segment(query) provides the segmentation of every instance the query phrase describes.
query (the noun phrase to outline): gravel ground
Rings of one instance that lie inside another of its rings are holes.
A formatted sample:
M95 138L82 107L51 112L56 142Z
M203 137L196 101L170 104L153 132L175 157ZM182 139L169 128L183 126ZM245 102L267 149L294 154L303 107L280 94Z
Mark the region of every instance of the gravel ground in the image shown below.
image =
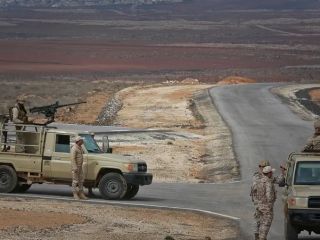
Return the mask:
M233 221L207 215L179 211L150 209L132 207L128 208L98 204L88 204L74 201L70 202L47 200L40 200L17 198L7 198L1 197L0 202L1 219L0 222L0 235L2 240L33 240L38 239L45 240L49 240L53 239L58 240L85 240L89 239L96 240L104 239L121 240L162 240L169 236L177 240L203 240L207 239L226 240L236 239L238 233L238 229Z

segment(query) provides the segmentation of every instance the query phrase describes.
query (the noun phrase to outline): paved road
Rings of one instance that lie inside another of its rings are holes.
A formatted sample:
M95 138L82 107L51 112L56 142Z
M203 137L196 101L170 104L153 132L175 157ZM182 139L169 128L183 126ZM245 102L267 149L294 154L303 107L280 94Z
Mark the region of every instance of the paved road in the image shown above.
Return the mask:
M241 223L244 233L244 239L251 239L252 222L252 205L248 196L250 188L252 173L256 170L257 162L262 159L269 159L274 166L279 166L281 162L285 162L288 154L293 151L300 149L312 132L312 124L301 120L295 115L291 111L269 92L272 85L268 84L257 84L253 85L229 86L214 88L210 92L214 101L223 117L229 125L233 133L234 139L234 148L241 165L242 182L228 184L171 184L157 183L142 188L138 195L131 203L190 208L202 209L230 215L241 218ZM49 196L51 195L71 198L70 187L49 185L41 186L37 185L31 188L28 194L36 196ZM283 236L280 200L278 204L274 223L271 230L270 240L283 240Z
M259 160L266 159L270 161L273 166L277 167L286 160L289 153L293 151L298 151L304 145L306 140L312 133L312 123L304 121L292 113L287 106L282 104L280 100L270 93L270 88L274 85L266 84L257 84L253 85L227 86L210 90L215 103L218 107L222 116L232 129L233 135L234 148L241 167L242 182L241 185L249 186L251 182L251 177ZM281 213L282 207L279 193L278 202L275 212L275 217L270 236L272 240L283 239L283 217ZM247 218L243 226L244 230L247 222L251 221ZM248 202L248 197L243 196Z

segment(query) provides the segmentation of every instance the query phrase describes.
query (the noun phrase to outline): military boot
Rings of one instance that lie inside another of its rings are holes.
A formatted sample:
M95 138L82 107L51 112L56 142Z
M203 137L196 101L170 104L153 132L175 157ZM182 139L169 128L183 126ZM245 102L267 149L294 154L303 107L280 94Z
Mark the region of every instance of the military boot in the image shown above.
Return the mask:
M74 192L73 195L74 199L76 200L80 200L81 199L78 192Z
M88 199L84 193L83 191L80 191L78 195L80 198L80 199L85 200L87 200Z

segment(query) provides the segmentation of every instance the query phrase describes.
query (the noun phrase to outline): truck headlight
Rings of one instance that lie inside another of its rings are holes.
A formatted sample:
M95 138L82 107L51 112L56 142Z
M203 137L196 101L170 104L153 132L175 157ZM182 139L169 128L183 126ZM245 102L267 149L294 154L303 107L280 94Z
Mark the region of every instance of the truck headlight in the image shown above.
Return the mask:
M289 199L288 197L287 203L288 201L288 205L289 207L298 208L296 207L307 208L308 206L308 198L298 197L290 197Z
M135 164L129 163L131 164L126 164L126 168L128 172L137 172L138 171L138 167L137 164Z

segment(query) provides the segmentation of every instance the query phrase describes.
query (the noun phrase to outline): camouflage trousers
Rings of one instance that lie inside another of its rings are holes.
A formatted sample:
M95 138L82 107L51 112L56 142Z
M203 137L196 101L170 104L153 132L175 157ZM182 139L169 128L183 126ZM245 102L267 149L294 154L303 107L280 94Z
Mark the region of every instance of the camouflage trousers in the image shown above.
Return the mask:
M254 233L259 235L259 240L266 240L267 238L268 233L270 229L273 218L273 208L262 206L257 205L256 208L254 216L256 224Z
M84 177L82 167L75 169L72 170L72 189L73 193L74 193L78 192L83 191L83 187Z

